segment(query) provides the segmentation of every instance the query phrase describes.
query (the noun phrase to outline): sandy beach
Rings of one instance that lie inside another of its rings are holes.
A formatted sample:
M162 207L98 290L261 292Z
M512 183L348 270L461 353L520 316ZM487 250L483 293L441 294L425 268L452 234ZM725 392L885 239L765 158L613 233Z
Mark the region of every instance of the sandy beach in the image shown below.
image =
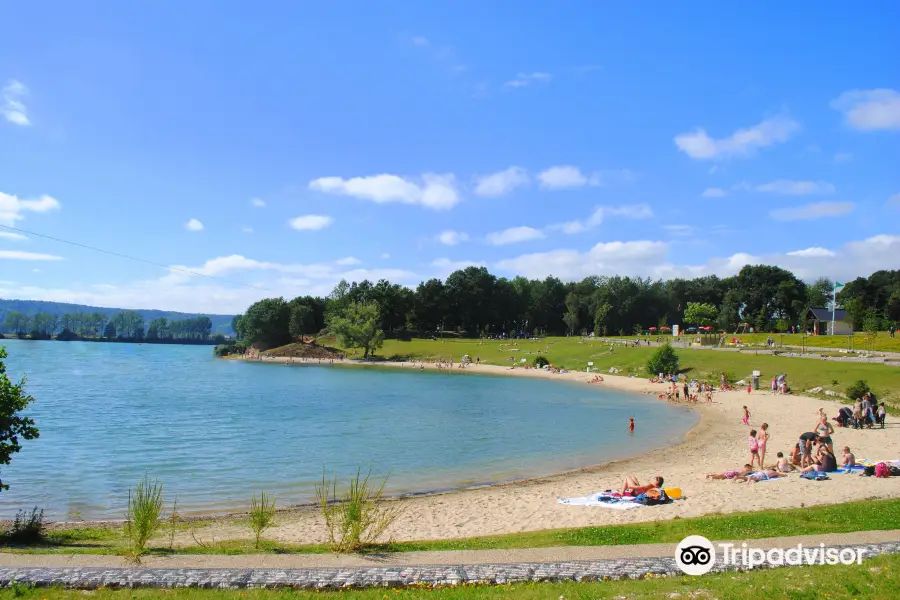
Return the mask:
M695 406L702 418L682 444L650 452L634 458L544 478L403 499L403 514L388 533L395 540L422 540L466 537L559 528L615 524L700 516L710 514L808 506L875 498L900 497L900 477L880 479L833 473L830 480L819 482L804 480L794 473L786 479L750 484L706 480L704 474L739 468L748 461L747 439L749 428L740 421L744 403L751 411L751 427L767 421L771 438L765 463L774 462L777 451L789 452L801 433L815 429L819 407L831 417L837 414L840 403L797 395L774 395L766 390L748 394L745 390L714 394L714 404ZM558 504L557 498L580 496L621 486L624 476L634 474L643 482L658 474L665 477L665 486L682 488L685 498L671 504L619 512L601 507L581 507ZM858 430L837 428L833 437L836 454L847 444L859 459L900 460L900 424L889 416L886 429ZM277 526L267 532L267 538L292 543L318 543L327 539L323 521L315 509L297 509L279 513ZM555 374L543 370L483 365L453 370L464 376L480 373L526 377L537 377L585 383L593 376L583 372ZM666 387L642 379L603 374L604 382L592 386L655 395ZM225 521L197 530L203 541L248 538L248 529ZM411 363L372 363L365 368L419 368ZM177 544L194 544L189 535L180 535ZM289 362L285 359L268 359L264 362ZM427 370L437 366L426 363Z

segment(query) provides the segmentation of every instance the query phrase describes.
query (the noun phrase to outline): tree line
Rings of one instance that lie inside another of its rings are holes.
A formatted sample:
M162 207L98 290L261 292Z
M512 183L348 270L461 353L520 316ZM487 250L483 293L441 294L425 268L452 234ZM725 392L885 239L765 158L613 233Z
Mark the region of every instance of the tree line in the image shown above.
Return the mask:
M244 314L235 317L231 326L245 342L277 347L305 335L314 335L338 323L346 327L348 314L355 326L371 325L384 336L401 338L450 331L471 335L554 335L571 334L624 335L678 324L710 327L722 331L733 331L743 322L759 331L785 331L794 325L805 331L807 307L829 307L834 289L832 281L823 278L807 283L783 268L765 265L747 265L736 276L721 278L713 275L689 279L655 280L623 276L591 276L577 282L564 282L553 276L540 280L496 277L483 267L474 266L453 272L445 280L433 279L420 283L414 290L385 280L348 283L342 280L327 298L306 296L287 301L282 298L267 298L251 305ZM900 270L879 272L850 282L837 293L837 305L847 309L856 329L880 328L900 321Z
M169 320L164 317L158 317L145 324L144 318L139 312L132 310L125 310L111 316L101 313L66 313L59 315L43 312L30 316L20 311L12 310L7 312L3 324L5 329L17 337L44 340L55 338L59 340L92 339L159 342L180 340L197 341L213 340L211 319L205 316L191 317L180 320ZM224 340L224 336L219 335L220 341Z

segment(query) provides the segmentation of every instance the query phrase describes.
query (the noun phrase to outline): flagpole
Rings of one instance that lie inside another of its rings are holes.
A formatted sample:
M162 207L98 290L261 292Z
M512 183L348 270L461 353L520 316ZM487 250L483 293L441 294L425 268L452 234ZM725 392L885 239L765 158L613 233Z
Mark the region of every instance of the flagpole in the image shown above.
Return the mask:
M834 335L835 329L835 320L836 298L837 284L836 279L833 282L833 290L832 313L832 322L831 320L832 326L831 335Z

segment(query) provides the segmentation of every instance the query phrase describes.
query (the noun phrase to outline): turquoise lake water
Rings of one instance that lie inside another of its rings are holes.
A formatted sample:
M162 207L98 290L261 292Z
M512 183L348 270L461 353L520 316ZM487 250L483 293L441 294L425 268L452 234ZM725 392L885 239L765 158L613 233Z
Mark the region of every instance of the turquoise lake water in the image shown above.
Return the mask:
M532 379L385 369L249 363L214 359L211 347L2 340L9 353L7 368L12 380L27 374L29 392L38 400L27 410L40 429L40 439L23 442L23 449L0 473L11 490L0 493L0 517L9 518L18 509L39 506L53 519L122 519L129 489L146 473L162 480L168 505L176 495L181 511L221 511L246 508L251 495L262 488L275 495L280 506L311 501L323 468L345 477L360 468L382 477L390 472L390 492L421 492L549 474L633 455L680 441L699 418L691 411L641 395L618 393L601 387ZM637 420L636 432L629 436L626 426L631 415Z

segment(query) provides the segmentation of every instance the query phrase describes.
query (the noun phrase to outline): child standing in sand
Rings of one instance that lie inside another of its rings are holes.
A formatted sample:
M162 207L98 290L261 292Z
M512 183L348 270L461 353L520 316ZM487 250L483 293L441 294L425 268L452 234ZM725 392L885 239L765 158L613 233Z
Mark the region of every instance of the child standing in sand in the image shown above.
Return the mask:
M749 463L752 469L753 463L758 463L761 470L762 466L759 453L759 443L757 439L757 430L751 430L748 440L750 458Z
M769 441L768 427L768 423L763 423L757 436L760 466L762 466L764 462L767 442Z
M749 419L751 415L746 405L744 405L743 408L743 413L742 421L744 425L749 426Z

